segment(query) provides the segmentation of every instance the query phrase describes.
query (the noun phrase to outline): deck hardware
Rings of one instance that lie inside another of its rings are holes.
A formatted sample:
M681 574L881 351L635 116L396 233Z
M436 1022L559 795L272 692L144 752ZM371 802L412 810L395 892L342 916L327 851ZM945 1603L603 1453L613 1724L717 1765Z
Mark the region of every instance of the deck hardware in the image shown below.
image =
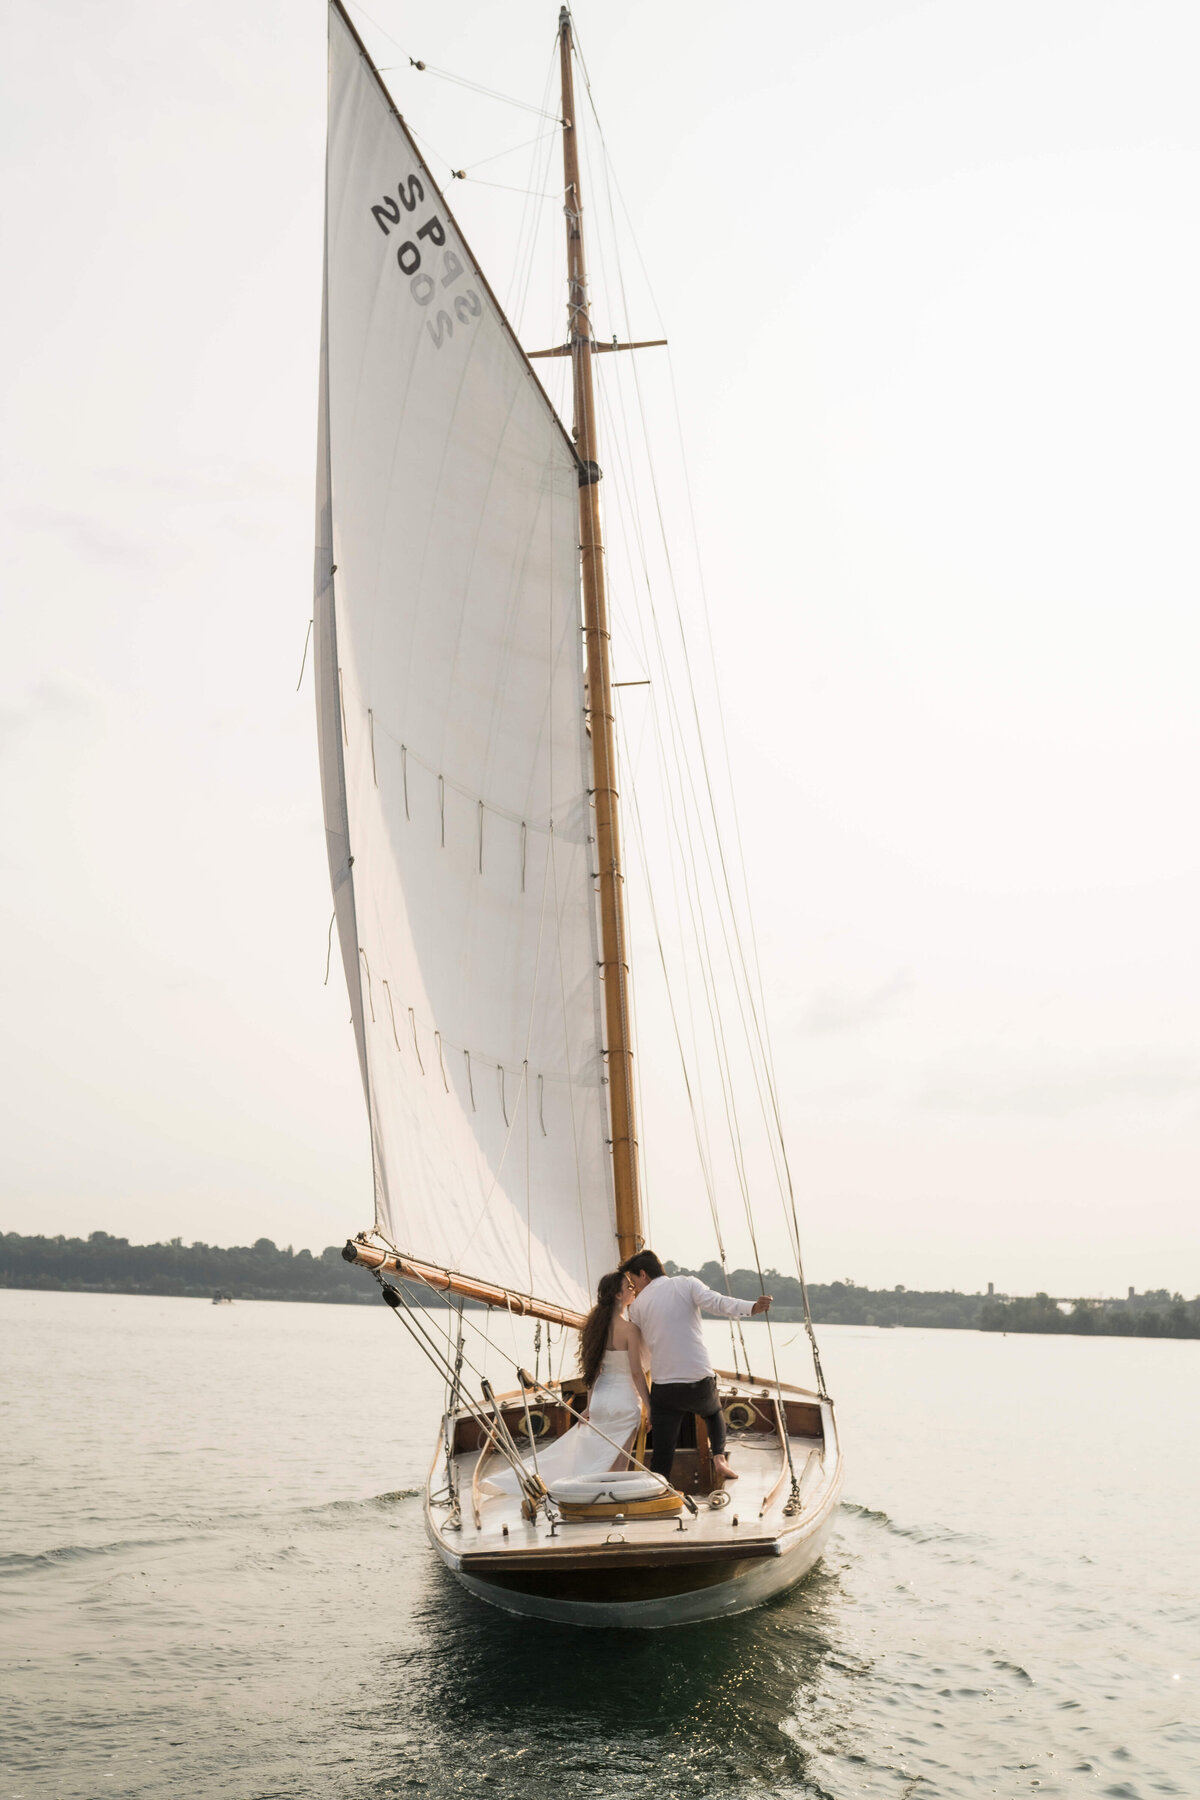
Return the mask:
M718 1489L709 1495L708 1504L711 1510L719 1510L730 1504L730 1495L724 1489Z
M687 1531L683 1521L682 1515L680 1515L677 1520L677 1531L680 1533L684 1533Z
M507 1538L509 1534L509 1528L507 1523L502 1524L502 1537Z
M737 1527L739 1523L738 1515L733 1515L731 1522L732 1526Z

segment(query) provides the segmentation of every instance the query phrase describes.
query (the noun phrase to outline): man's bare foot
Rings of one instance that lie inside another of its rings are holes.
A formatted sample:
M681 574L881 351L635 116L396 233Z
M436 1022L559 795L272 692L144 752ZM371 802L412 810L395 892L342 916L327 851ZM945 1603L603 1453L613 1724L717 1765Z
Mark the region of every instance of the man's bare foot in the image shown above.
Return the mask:
M714 1473L721 1481L738 1480L737 1474L732 1468L726 1457L722 1455L716 1455L713 1460L713 1467Z

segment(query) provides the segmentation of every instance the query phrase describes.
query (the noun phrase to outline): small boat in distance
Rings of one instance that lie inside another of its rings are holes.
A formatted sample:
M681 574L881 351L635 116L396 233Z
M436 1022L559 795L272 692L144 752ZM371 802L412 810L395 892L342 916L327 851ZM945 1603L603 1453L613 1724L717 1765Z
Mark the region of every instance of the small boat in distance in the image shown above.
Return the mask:
M485 1369L486 1329L466 1301L569 1332L579 1328L601 1275L644 1244L629 966L594 358L651 346L594 334L586 269L571 14L558 18L568 334L564 344L524 351L340 0L331 0L314 630L319 745L329 867L374 1161L374 1223L347 1243L344 1256L376 1273L388 1304L447 1384L424 1501L429 1539L445 1565L471 1593L516 1613L587 1626L667 1626L744 1612L799 1580L821 1555L842 1487L841 1445L809 1317L814 1387L781 1381L769 1322L752 1327L754 1373L743 1340L719 1386L740 1475L735 1491L717 1483L702 1421L677 1455L671 1484L645 1473L645 1439L633 1447L635 1470L583 1497L540 1479L537 1447L574 1427L587 1397L570 1374L515 1365L510 1391L495 1393ZM776 1169L787 1169L761 1010L761 981L749 1001L756 1073ZM571 427L560 421L530 359L570 358ZM779 1189L800 1269L790 1178ZM448 1333L429 1292L459 1301Z

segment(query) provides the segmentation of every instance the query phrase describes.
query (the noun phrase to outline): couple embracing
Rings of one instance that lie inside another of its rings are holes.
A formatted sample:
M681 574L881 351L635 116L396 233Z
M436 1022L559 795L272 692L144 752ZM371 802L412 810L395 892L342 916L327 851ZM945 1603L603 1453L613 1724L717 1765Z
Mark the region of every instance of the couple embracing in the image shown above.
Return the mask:
M651 1471L669 1480L684 1416L692 1412L706 1421L717 1483L737 1478L725 1455L726 1435L714 1368L702 1336L701 1312L731 1319L768 1311L772 1300L765 1294L753 1303L714 1292L694 1276L668 1276L655 1252L643 1249L598 1283L597 1302L582 1328L581 1369L590 1394L586 1421L559 1440L565 1466L553 1475L598 1473L627 1467L645 1407L653 1436ZM653 1379L647 1388L646 1367Z

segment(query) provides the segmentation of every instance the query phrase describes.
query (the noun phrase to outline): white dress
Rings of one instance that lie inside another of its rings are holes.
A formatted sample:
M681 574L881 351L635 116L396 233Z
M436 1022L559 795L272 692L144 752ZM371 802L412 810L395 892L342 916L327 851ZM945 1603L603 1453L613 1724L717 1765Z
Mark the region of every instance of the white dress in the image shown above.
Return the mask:
M608 1472L620 1459L620 1451L630 1449L641 1421L641 1402L634 1384L627 1351L610 1349L605 1353L600 1373L591 1391L588 1422L577 1423L561 1436L523 1453L527 1467L535 1468L547 1485L564 1479ZM518 1491L517 1475L498 1457L493 1457L482 1483L491 1491L513 1493Z

